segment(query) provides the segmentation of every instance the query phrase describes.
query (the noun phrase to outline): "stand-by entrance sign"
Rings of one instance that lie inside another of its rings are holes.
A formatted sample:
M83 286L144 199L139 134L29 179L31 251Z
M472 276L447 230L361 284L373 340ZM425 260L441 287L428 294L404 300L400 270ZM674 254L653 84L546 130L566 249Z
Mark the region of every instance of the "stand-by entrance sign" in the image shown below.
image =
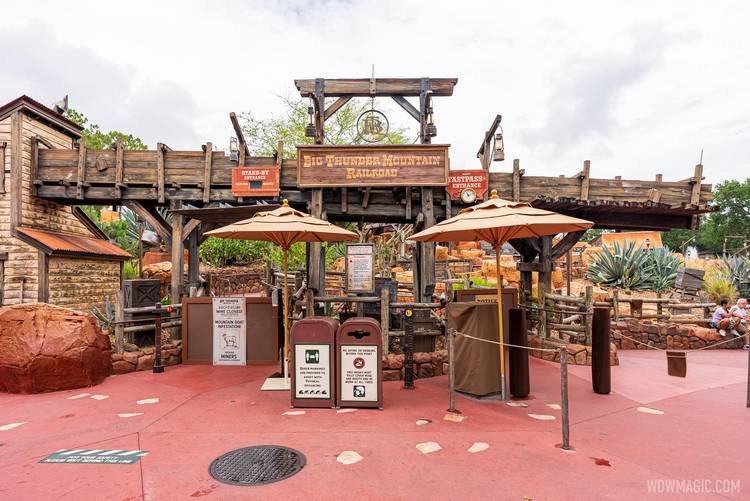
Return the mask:
M280 192L280 167L276 165L266 165L268 166L246 167L236 167L232 169L232 193L238 197L278 196Z
M245 297L213 297L213 365L246 365L246 320Z
M448 181L449 158L448 153L448 145L372 145L368 146L354 145L331 146L327 145L297 145L298 171L298 187L400 186L445 186Z

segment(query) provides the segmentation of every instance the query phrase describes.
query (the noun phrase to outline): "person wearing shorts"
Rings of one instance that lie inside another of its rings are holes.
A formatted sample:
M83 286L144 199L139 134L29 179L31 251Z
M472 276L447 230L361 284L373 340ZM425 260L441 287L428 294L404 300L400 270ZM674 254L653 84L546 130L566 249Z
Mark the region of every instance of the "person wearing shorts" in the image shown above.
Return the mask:
M730 315L736 321L735 331L744 338L744 349L750 349L750 329L748 328L747 307L748 300L744 298L740 298L735 305L731 307L729 311Z

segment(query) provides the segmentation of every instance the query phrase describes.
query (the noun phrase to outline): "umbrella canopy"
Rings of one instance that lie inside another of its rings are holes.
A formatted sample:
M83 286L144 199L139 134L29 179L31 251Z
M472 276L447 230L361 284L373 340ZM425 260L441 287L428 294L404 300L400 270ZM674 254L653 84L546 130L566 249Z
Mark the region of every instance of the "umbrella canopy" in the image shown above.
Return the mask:
M511 239L521 238L538 237L588 229L592 226L592 222L560 214L550 211L531 207L528 203L508 201L498 197L496 190L493 190L490 198L483 203L464 209L457 215L410 237L411 240L437 242L482 240L488 242L495 249Z
M484 240L493 246L496 254L496 269L500 271L500 255L502 245L510 239L536 237L568 232L585 230L593 226L591 222L545 210L533 208L527 203L510 201L498 198L497 190L493 190L489 199L483 203L464 209L457 215L410 237L411 240L436 242ZM502 398L506 399L504 340L503 331L503 316L500 287L498 283L497 292L501 393Z
M298 242L344 241L356 239L357 234L306 214L289 206L285 199L281 208L266 212L256 213L253 217L207 232L206 235L228 239L270 241L285 249Z

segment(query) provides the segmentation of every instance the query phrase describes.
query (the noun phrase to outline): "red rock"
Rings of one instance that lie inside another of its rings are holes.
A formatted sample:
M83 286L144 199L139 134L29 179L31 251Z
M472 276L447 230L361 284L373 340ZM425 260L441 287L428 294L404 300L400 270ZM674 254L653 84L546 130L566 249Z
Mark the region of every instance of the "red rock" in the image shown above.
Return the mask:
M417 364L422 364L431 362L431 357L430 353L420 352L416 352L418 353L414 353L414 362Z
M433 377L434 375L433 368L431 363L421 363L423 364L419 365L418 376L420 379L425 378Z
M153 347L144 347L142 350L143 353L147 355L151 355L154 354L155 350L155 348Z
M112 353L111 358L113 362L119 361L123 360L123 356L120 354L116 353Z
M136 370L140 371L143 370L148 370L152 368L154 363L154 356L151 354L145 355L139 358L137 365Z
M388 369L392 369L394 370L403 368L405 356L402 354L398 355L392 354L386 355L384 366Z
M577 365L586 365L587 355L585 348L574 355L574 363Z
M629 339L624 337L623 337L621 341L621 345L622 349L637 349L637 347L635 343Z
M142 352L138 351L134 351L136 352L124 352L122 355L122 359L127 362L135 365L138 361L138 359L142 356Z
M19 393L36 393L86 387L101 383L112 372L111 347L109 337L102 332L96 320L92 315L78 311L42 303L30 303L0 308L0 391Z
M135 370L136 366L130 363L123 360L119 360L114 362L112 368L112 374L123 374L131 372Z
M384 369L382 372L383 381L397 381L401 380L401 370L393 369Z
M442 370L443 366L443 362L439 360L435 360L431 364L433 371L433 376L442 376L443 374Z

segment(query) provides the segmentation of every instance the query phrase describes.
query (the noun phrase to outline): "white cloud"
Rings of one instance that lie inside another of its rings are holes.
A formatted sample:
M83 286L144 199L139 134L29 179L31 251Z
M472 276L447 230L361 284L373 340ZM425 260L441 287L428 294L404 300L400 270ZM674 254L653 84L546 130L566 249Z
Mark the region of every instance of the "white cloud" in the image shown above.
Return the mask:
M487 126L497 112L503 115L507 158L520 157L527 174L573 175L585 159L592 159L592 175L650 178L657 172L672 180L689 177L703 147L706 177L713 182L729 177L745 177L750 165L750 98L750 66L744 50L750 45L744 21L750 9L741 1L706 4L686 2L472 2L399 0L234 2L129 2L126 7L105 2L5 2L0 24L0 44L3 48L3 77L0 81L0 101L25 93L49 104L69 92L72 105L106 128L122 129L141 136L150 145L162 140L174 148L196 148L207 140L224 147L231 132L227 113L251 110L256 117L279 112L277 95L292 91L294 78L335 77L368 77L373 63L377 77L458 77L454 97L434 99L439 142L452 143L452 165L476 167L476 151ZM411 119L385 102L396 125L412 126ZM492 167L510 170L509 161Z

